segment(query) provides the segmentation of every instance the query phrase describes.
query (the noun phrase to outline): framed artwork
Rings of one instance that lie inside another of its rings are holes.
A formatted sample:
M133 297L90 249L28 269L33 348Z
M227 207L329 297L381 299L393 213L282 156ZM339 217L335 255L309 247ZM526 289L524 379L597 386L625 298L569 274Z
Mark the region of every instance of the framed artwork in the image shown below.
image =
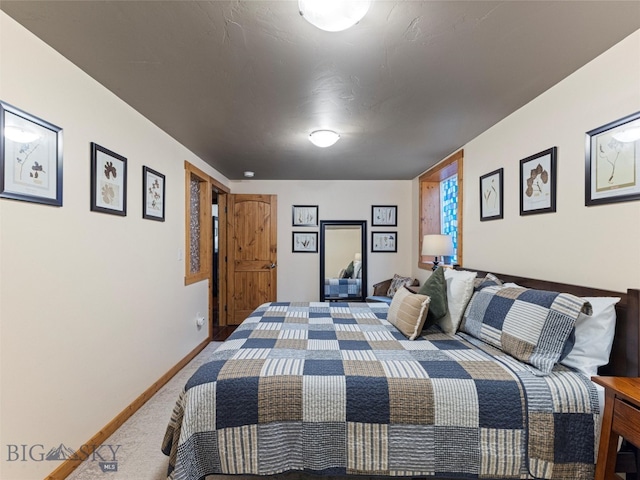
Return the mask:
M317 243L318 237L318 232L297 232L293 231L292 234L292 252L314 253L318 253L318 247Z
M480 177L480 221L494 220L503 218L503 167Z
M292 225L300 227L301 226L318 226L318 206L308 205L294 205L292 208Z
M143 166L143 211L142 216L146 219L161 221L165 221L165 175L162 174L146 166Z
M640 111L607 124L586 133L585 158L585 205L587 206L636 200L640 200Z
M526 215L555 212L556 210L556 167L557 147L553 147L526 158L520 161L520 215Z
M127 159L93 142L91 144L91 211L94 211L122 216L126 216L126 210L127 196L126 192L127 180Z
M397 226L397 206L388 206L372 205L372 226Z
M4 102L0 101L0 198L4 198L57 206L62 206L63 166L62 129L44 120L32 115Z
M372 252L397 252L397 232L371 232L372 238Z

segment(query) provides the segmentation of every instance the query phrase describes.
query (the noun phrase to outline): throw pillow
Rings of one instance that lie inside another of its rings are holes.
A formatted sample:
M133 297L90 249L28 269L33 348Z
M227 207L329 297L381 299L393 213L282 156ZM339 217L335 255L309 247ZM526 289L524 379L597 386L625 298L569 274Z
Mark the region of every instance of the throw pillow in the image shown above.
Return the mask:
M353 278L354 268L354 266L353 261L351 261L345 270L344 277L341 278Z
M353 273L352 277L355 278L361 278L362 276L362 262L357 260L353 262Z
M591 314L590 302L570 294L531 289L503 288L499 286L491 286L475 292L464 314L464 319L461 327L462 331L497 348L519 360L535 367L544 374L549 374L562 355L565 344L573 329L580 312Z
M583 297L592 305L593 311L592 315L587 315L580 313L575 325L575 341L572 349L566 357L560 360L562 364L576 369L589 377L597 375L598 367L608 364L615 332L616 316L615 305L620 301L620 297Z
M447 314L437 322L443 331L450 335L455 334L459 327L466 307L470 300L474 290L474 281L478 273L476 272L446 268L444 272L447 286Z
M418 292L420 294L429 296L431 298L427 320L428 325L436 324L438 320L445 316L447 312L447 298L446 283L443 267L438 267L425 282L421 287Z
M398 290L405 286L409 286L413 283L413 279L410 277L405 277L395 274L388 289L387 294L388 297L393 297Z
M421 333L429 308L430 300L428 296L413 293L408 289L403 287L396 292L393 298L387 314L387 320L406 336L409 340L413 340Z
M485 277L481 279L474 279L474 290L477 291L489 286L503 286L503 282L497 277L491 273L487 273Z

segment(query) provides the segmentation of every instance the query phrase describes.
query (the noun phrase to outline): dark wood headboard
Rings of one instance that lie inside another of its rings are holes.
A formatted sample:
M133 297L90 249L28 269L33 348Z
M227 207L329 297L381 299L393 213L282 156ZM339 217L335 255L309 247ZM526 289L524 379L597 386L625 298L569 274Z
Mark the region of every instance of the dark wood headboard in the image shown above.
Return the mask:
M569 293L581 297L620 297L621 299L616 306L617 320L614 340L609 364L599 369L599 375L614 376L640 377L640 289L630 288L625 293L535 279L506 274L491 272L504 282L514 282L524 287L542 290L546 290ZM461 270L469 270L478 272L478 277L484 276L488 272L462 266Z

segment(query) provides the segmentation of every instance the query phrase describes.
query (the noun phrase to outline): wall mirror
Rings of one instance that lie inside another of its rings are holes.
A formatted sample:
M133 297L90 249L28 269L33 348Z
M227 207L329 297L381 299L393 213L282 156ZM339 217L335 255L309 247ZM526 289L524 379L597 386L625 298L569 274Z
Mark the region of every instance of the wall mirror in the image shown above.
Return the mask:
M366 221L322 220L320 226L320 301L348 301L353 302L364 301L367 295L367 274Z

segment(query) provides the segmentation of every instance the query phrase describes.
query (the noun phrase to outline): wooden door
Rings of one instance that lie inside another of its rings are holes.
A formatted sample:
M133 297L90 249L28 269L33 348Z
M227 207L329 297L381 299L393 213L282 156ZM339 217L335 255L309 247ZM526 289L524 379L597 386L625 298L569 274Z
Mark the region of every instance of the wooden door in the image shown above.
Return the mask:
M227 285L228 299L227 305L228 309L227 322L231 325L238 325L257 307L266 302L276 301L277 283L277 197L273 195L232 194L228 196L227 215L227 257L228 281Z

